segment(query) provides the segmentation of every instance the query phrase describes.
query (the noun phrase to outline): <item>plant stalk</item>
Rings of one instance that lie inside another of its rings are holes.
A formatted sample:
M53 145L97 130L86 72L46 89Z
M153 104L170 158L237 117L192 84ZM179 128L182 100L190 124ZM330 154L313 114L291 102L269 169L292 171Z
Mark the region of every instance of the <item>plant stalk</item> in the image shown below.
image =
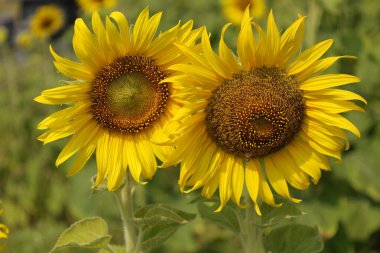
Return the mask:
M130 175L126 176L126 181L123 187L117 194L117 201L119 208L120 213L123 224L123 228L125 244L126 248L126 253L131 253L135 252L136 244L136 230L135 225L133 219L134 215L134 211L132 195L133 182L130 177Z
M253 205L252 201L250 201L250 205L246 208L244 225L245 223L245 233L242 238L244 251L246 253L265 253L265 250L263 244L263 231L260 225L261 225L261 218L256 212Z

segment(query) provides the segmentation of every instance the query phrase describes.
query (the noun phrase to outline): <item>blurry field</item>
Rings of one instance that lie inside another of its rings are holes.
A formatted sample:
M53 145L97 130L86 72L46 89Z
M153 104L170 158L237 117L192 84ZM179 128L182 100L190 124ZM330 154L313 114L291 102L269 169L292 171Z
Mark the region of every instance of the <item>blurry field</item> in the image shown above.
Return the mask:
M26 49L5 45L0 45L0 197L4 211L2 220L11 230L6 253L48 252L61 232L73 222L87 216L101 216L109 222L113 243L123 243L120 218L112 194L106 193L92 194L90 178L97 173L93 159L82 171L72 178L65 177L70 163L64 164L59 168L55 168L55 159L66 140L44 146L35 138L42 133L35 129L38 122L58 108L40 105L32 100L44 89L56 86L59 80L65 79L54 68L47 44L39 42ZM307 192L293 192L304 200L300 207L305 213L301 221L318 227L325 241L325 253L371 253L380 252L380 128L379 124L380 112L380 2L371 0L323 0L317 1L292 0L267 1L268 9L272 8L281 31L301 13L309 17L305 26L305 47L330 37L336 41L328 54L335 55L356 55L358 60L344 60L335 64L331 71L358 75L362 80L360 84L346 87L367 99L366 113L350 113L347 117L358 126L362 134L360 140L348 133L352 145L349 151L344 153L342 163L333 162L333 172L324 173L318 187L312 186ZM195 27L206 25L216 48L222 26L227 22L222 15L218 0L158 0L144 1L128 0L123 2L116 9L124 12L132 23L142 8L150 4L151 12L164 11L161 29L166 29L176 24L180 20L194 19ZM212 223L198 218L180 230L161 247L154 251L164 253L185 252L240 252L239 242L232 233ZM182 195L177 188L178 169L172 168L159 171L149 184L138 189L136 196L138 205L161 202L186 211L196 213L197 206L188 202L197 195ZM60 55L73 58L71 42L73 28L68 26L63 35L51 43ZM227 34L226 42L235 48L237 29L233 27ZM7 12L6 0L0 2L0 16ZM92 252L73 250L61 252Z

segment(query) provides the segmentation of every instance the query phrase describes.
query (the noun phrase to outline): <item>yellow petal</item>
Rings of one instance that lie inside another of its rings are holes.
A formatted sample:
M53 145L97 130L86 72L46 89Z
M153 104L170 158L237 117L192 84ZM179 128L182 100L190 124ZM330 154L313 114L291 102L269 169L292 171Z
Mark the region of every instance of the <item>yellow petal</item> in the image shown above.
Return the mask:
M91 144L81 149L69 170L67 174L67 176L72 176L74 175L82 169L94 152L95 150L96 145L92 144Z
M299 51L303 41L304 31L304 21L305 17L303 16L299 18L282 34L281 39L281 43L280 50L278 58L278 63L279 67L284 68L289 62L294 55L296 53Z
M260 209L258 207L257 199L259 191L259 184L260 186L259 177L259 171L257 170L261 170L260 162L256 159L252 160L248 160L246 165L245 172L245 179L246 187L250 197L254 203L258 214L261 215Z
M60 153L56 161L56 166L58 166L68 159L80 149L87 145L96 135L99 128L97 124L98 123L92 122L94 121L89 121L87 125L83 126L83 128L77 130L75 134L65 146Z
M333 114L325 113L321 111L314 110L308 109L310 110L306 110L306 114L310 117L314 119L322 122L330 126L334 126L342 128L347 130L351 132L357 136L358 137L360 137L360 133L356 126L354 125L348 120L342 116L338 114Z
M129 138L125 138L123 150L124 154L127 158L129 171L135 181L141 184L145 183L141 181L142 166L141 165L140 159L139 159L137 151L135 147L134 142L135 141L133 137L127 137Z
M356 57L352 56L339 56L335 57L329 57L315 61L313 64L296 75L299 82L303 82L304 81L311 76L319 72L321 72L327 69L331 66L338 60L343 58L356 59Z
M272 10L271 10L268 17L267 24L267 33L268 53L268 61L267 65L272 66L276 63L280 48L281 39L280 38L280 34L274 19L273 12Z
M300 169L309 175L312 179L314 184L317 184L321 176L321 171L317 163L314 161L313 156L313 150L305 143L301 141L296 140L287 146L288 152L292 157L295 162Z
M50 46L50 51L54 58L55 59L54 64L58 71L62 73L64 75L71 78L88 82L92 81L94 79L94 75L87 69L85 65L66 59L60 56L53 50L52 46Z
M231 155L227 155L226 159L223 164L221 164L220 180L219 185L220 205L216 212L220 212L230 198L232 193L231 182L231 173L235 166L235 160L233 156Z
M109 142L109 157L108 161L110 162L109 166L109 170L107 178L107 186L109 191L115 191L119 189L124 180L127 168L123 166L122 158L123 154L124 143L124 139L121 135L115 134L111 134Z
M359 78L355 76L344 74L326 74L328 75L324 75L311 78L300 84L300 89L303 90L309 91L320 90L333 87L354 83L360 82Z
M68 104L74 102L81 101L89 99L89 93L90 88L91 88L89 84L69 84L42 91L41 95L33 99L37 102L45 104Z
M96 149L96 161L98 170L96 179L95 184L95 186L98 185L103 182L103 181L106 177L110 168L109 165L109 135L107 131L103 130L99 131L99 136Z
M292 201L297 203L301 201L290 196L288 187L286 181L279 171L279 170L275 165L272 160L272 156L268 156L264 158L265 168L265 169L267 173L268 179L274 190L280 195Z
M305 103L307 107L312 109L319 110L323 111L327 113L341 113L350 111L354 110L362 112L364 112L364 109L356 105L355 103L347 101L342 101L324 100L320 99L314 100L307 99Z
M367 104L367 102L364 98L357 94L353 92L347 90L335 89L325 89L321 90L305 91L304 95L306 98L317 99L321 99L326 98L324 99L339 100L357 100L361 101L366 104Z
M289 75L294 75L302 71L307 68L311 65L323 55L331 46L334 40L330 39L321 42L313 46L301 53L289 67L288 70Z
M255 65L255 56L256 42L254 37L253 34L251 22L252 18L250 16L249 12L249 8L246 8L243 15L241 22L241 28L238 36L237 43L237 49L238 55L242 65L243 70L248 70Z
M231 179L230 177L231 182L232 194L231 198L237 205L241 207L240 202L241 196L243 191L244 181L244 167L243 160L239 158L235 158L235 165L231 172Z
M240 67L238 62L237 61L236 57L232 51L226 44L224 40L225 33L228 28L231 24L226 24L222 29L219 45L219 52L220 56L223 61L225 65L227 65L232 73L239 73L240 71Z

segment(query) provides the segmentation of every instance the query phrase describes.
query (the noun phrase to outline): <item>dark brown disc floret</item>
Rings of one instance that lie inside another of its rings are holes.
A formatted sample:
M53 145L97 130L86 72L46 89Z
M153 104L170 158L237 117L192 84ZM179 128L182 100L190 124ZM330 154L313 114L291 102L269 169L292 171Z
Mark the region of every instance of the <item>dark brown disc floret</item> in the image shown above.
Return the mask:
M109 130L124 133L137 133L151 126L165 110L169 94L169 86L165 83L160 83L166 76L164 72L157 66L153 60L143 56L126 56L117 59L110 64L99 71L92 84L91 96L92 104L91 108L95 119L105 128Z
M304 117L305 109L303 94L294 76L289 76L286 71L275 67L261 67L233 76L233 79L225 81L222 85L215 89L206 109L206 122L208 135L215 143L225 151L232 154L246 159L262 157L275 152L281 149L293 140L301 128Z

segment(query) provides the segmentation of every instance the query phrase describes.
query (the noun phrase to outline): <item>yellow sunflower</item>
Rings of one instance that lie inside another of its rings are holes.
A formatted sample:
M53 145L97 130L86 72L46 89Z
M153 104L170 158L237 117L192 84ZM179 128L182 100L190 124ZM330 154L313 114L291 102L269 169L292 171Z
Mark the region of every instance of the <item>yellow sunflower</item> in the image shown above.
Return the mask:
M57 5L52 4L50 5L45 5L38 8L35 13L31 18L29 25L30 30L32 35L38 38L45 39L53 35L63 28L65 21L65 15L63 10Z
M20 32L19 32L16 37L15 42L16 42L16 46L20 48L28 48L32 45L33 41L33 37L30 33L29 31L25 30Z
M4 44L8 39L9 33L7 27L3 26L0 26L0 45Z
M0 240L6 239L8 238L9 230L7 226L3 224L0 223ZM0 251L3 251L5 249L5 245L0 241ZM0 208L0 215L2 214L2 210ZM1 205L1 200L0 203Z
M221 202L219 210L231 199L240 206L240 201L245 184L250 197L255 204L256 211L260 214L258 203L263 202L277 207L272 190L278 194L295 202L301 201L290 196L288 185L301 190L308 188L310 179L315 185L321 177L321 169L330 170L328 156L341 160L341 151L344 147L348 148L348 140L343 130L347 130L359 136L359 131L354 125L340 114L352 110L364 111L350 100L358 100L367 103L362 97L352 92L333 88L346 84L360 82L358 77L346 74L336 74L314 75L328 68L340 58L353 58L349 56L321 58L334 42L330 39L319 43L298 54L303 39L304 17L299 17L281 36L278 30L272 12L269 14L266 35L259 25L252 22L247 9L241 23L241 29L237 39L237 58L224 42L223 37L228 25L223 28L219 46L219 55L213 53L206 30L202 35L202 54L183 46L178 46L189 58L192 64L180 64L170 67L181 75L176 81L182 91L176 95L184 100L185 106L179 110L172 121L181 126L173 133L176 150L163 166L169 166L181 161L181 169L179 183L182 191L189 192L202 187L202 195L211 198L218 188ZM259 39L255 39L252 28L252 23L259 35Z
M231 22L235 24L240 24L244 12L248 5L250 6L250 15L257 19L261 19L264 15L266 10L265 0L220 0L222 10L226 18Z
M117 4L117 0L77 0L77 2L81 9L86 12L92 12L101 9L109 9L113 7Z
M92 14L92 26L94 33L89 30L82 19L77 19L74 26L73 48L80 62L71 61L60 56L51 49L56 68L64 75L76 80L65 83L61 86L43 91L35 100L40 103L58 105L64 104L68 106L49 116L38 125L38 129L49 129L37 139L47 143L69 136L73 136L56 159L56 166L60 165L76 153L78 153L67 175L73 175L81 169L95 151L98 170L95 185L108 178L108 190L118 190L128 169L135 181L139 182L143 179L150 179L155 173L157 165L155 155L163 161L173 148L154 145L150 140L164 138L163 125L179 107L176 99L177 88L164 78L176 78L168 67L186 60L174 43L192 46L200 35L200 29L192 30L193 22L189 21L183 25L179 24L155 37L162 13L158 13L149 18L149 9L145 8L140 14L132 30L125 16L119 12L113 12L106 20L105 27L97 13Z

